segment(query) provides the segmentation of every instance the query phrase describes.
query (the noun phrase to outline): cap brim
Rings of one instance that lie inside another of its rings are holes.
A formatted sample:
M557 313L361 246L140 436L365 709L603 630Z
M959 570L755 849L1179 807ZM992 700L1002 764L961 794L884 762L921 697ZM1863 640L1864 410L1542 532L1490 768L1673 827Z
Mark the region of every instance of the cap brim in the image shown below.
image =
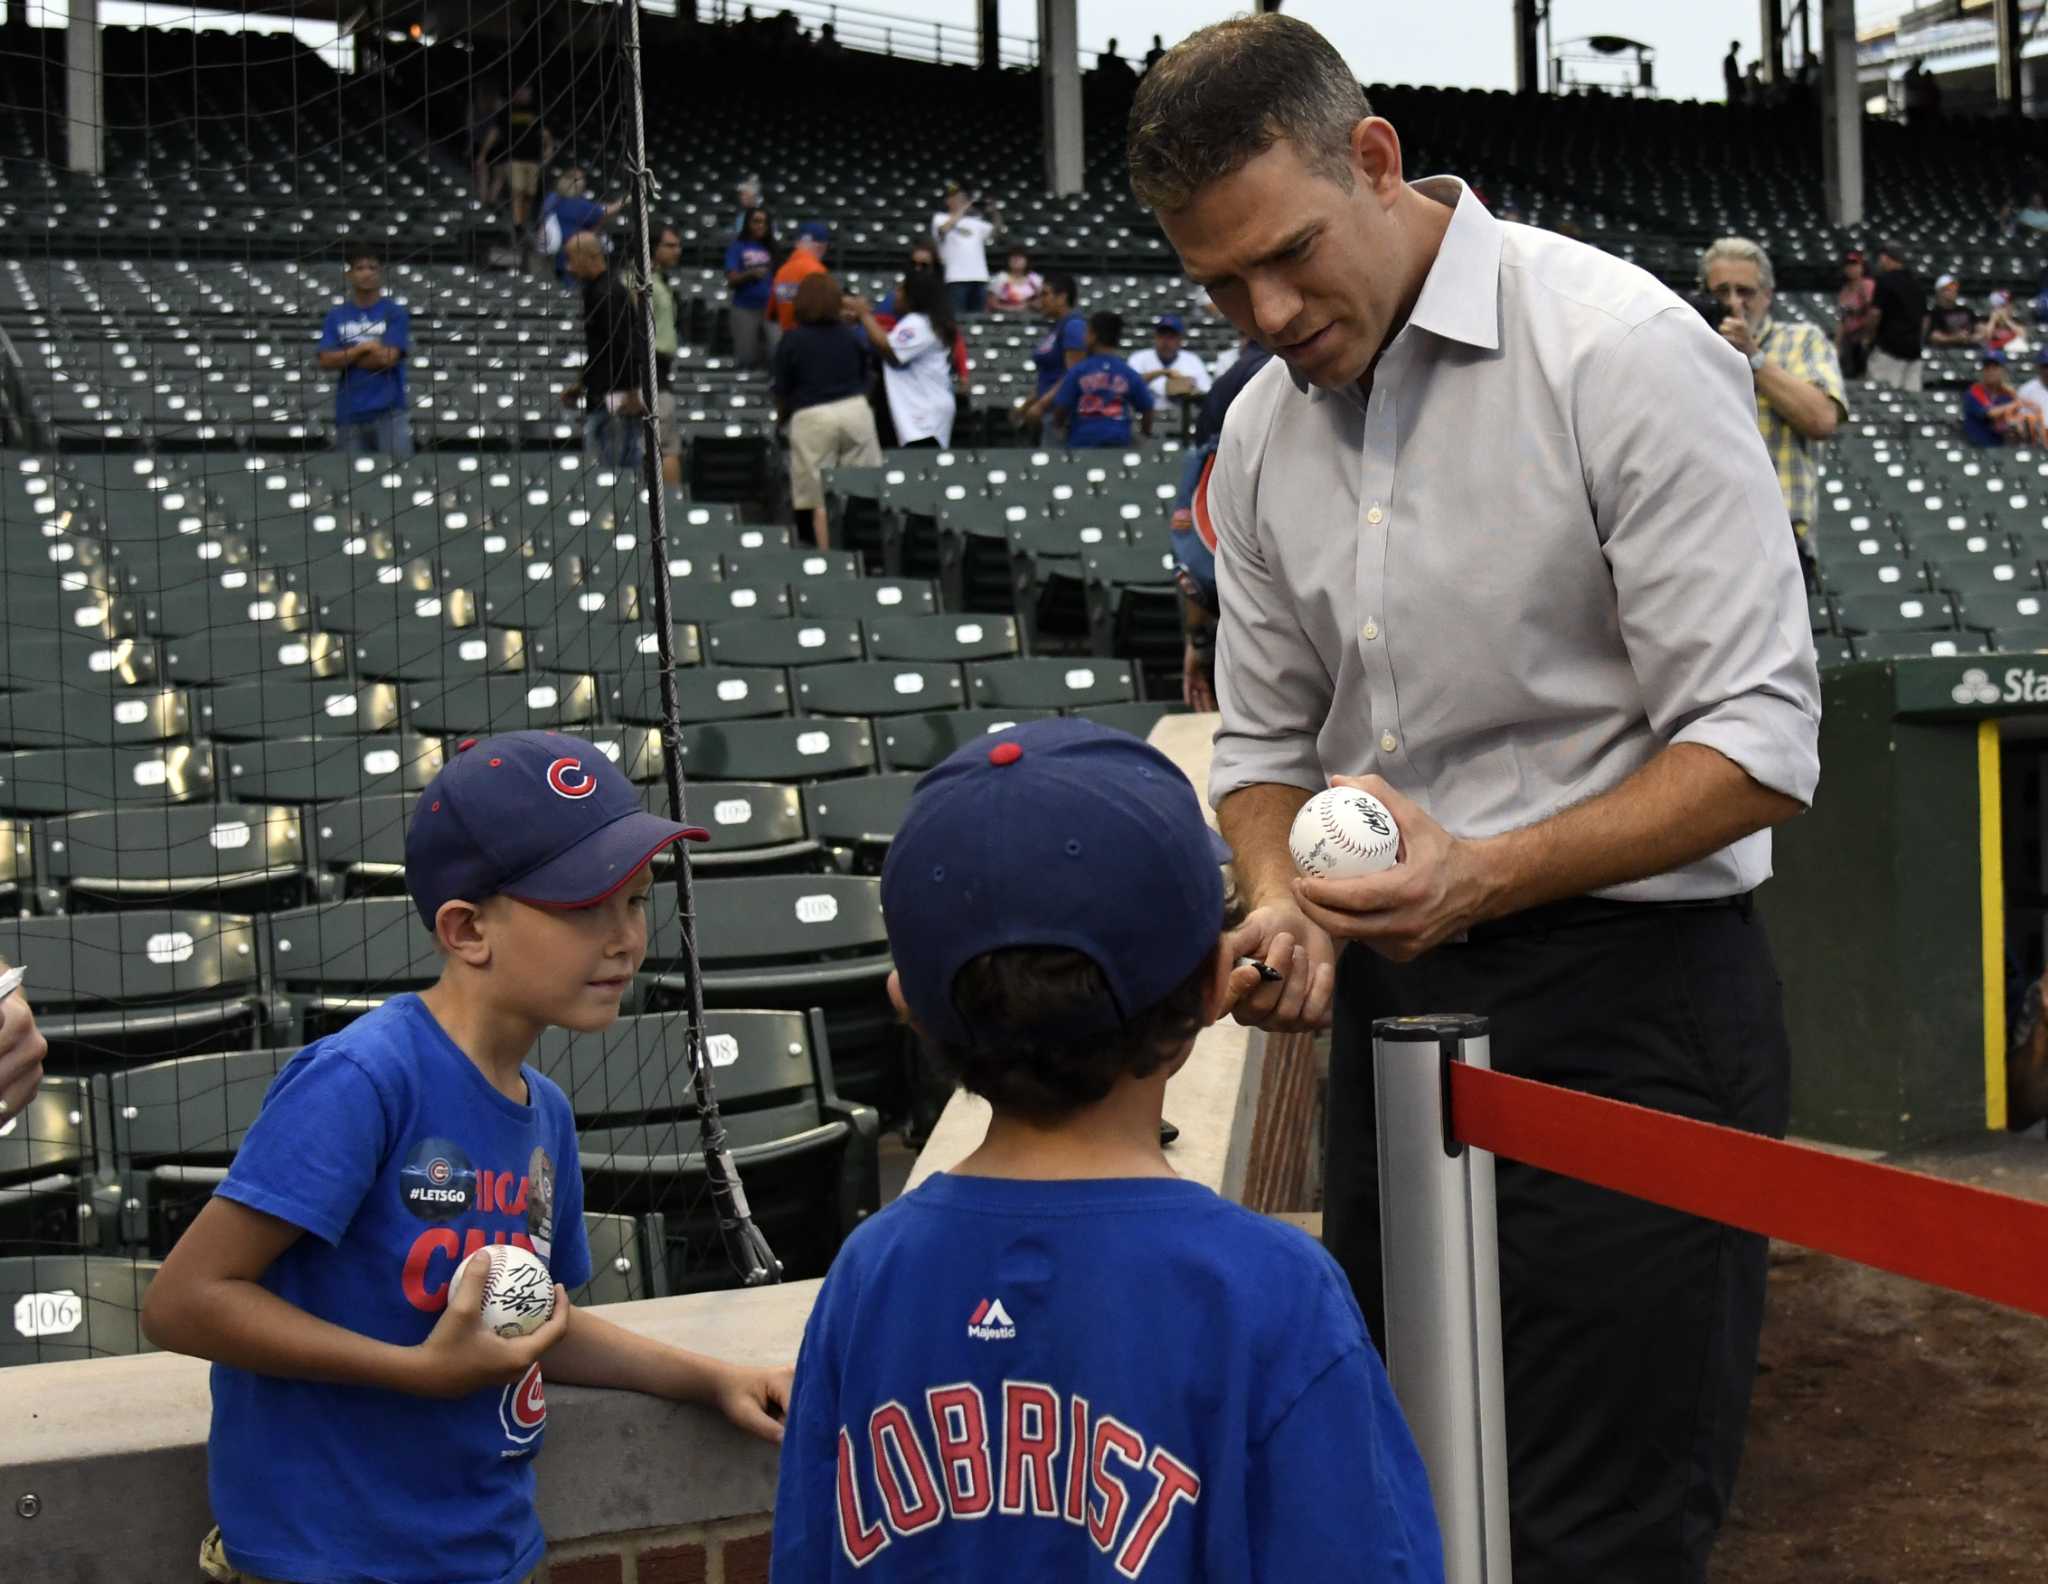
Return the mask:
M501 887L501 894L537 906L564 909L588 907L604 901L647 865L663 849L681 841L709 841L709 831L677 823L638 809L599 829L552 859Z
M1212 854L1220 865L1228 865L1234 861L1234 853L1228 842L1212 828L1209 832Z

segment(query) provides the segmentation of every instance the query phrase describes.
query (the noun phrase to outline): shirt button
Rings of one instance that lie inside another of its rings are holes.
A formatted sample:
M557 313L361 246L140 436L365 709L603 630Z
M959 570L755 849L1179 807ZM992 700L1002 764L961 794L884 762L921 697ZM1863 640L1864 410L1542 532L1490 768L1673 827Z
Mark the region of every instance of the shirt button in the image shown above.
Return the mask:
M1361 635L1364 640L1369 641L1375 640L1380 633L1375 622L1367 621L1361 629Z
M1391 754L1397 750L1397 739L1391 731L1383 733L1380 739L1380 747L1383 752Z
M1384 520L1384 513L1379 505L1375 504L1366 513L1366 521L1372 525L1378 525Z

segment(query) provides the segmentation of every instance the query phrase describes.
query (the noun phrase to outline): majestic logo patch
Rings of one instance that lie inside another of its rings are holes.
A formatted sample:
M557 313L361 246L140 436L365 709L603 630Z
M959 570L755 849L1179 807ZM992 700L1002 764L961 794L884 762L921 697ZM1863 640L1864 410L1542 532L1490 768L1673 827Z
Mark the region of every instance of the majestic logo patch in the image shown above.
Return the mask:
M547 777L550 787L559 795L572 800L580 799L591 795L597 787L595 779L583 771L579 759L565 756L552 762L548 768Z
M1000 1299L982 1299L969 1317L967 1332L970 1338L986 1341L1011 1340L1017 1336L1016 1327Z
M478 1178L466 1155L449 1140L428 1137L414 1147L400 1173L400 1196L407 1211L428 1221L451 1221L468 1211L475 1202Z

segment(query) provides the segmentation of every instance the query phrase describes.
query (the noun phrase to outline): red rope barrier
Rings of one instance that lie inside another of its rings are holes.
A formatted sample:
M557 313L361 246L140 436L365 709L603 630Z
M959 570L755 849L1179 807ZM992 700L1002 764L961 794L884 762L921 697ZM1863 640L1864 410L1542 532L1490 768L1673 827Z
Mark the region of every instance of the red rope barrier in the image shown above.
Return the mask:
M1454 1062L1450 1064L1451 1126L1455 1139L1506 1158L1676 1209L2048 1318L2048 1204L1858 1160Z

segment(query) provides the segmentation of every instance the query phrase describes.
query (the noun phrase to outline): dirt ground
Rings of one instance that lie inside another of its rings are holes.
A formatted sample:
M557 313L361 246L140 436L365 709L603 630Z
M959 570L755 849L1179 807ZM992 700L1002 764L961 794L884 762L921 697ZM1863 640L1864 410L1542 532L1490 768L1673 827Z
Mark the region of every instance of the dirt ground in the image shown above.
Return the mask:
M1733 1509L1716 1554L1712 1584L2036 1584L2048 1574L2048 1322L1784 1245L1773 1247L1768 1310L1747 1449ZM2037 1130L2018 1137L1993 1136L1888 1162L2048 1201L2048 1143Z

